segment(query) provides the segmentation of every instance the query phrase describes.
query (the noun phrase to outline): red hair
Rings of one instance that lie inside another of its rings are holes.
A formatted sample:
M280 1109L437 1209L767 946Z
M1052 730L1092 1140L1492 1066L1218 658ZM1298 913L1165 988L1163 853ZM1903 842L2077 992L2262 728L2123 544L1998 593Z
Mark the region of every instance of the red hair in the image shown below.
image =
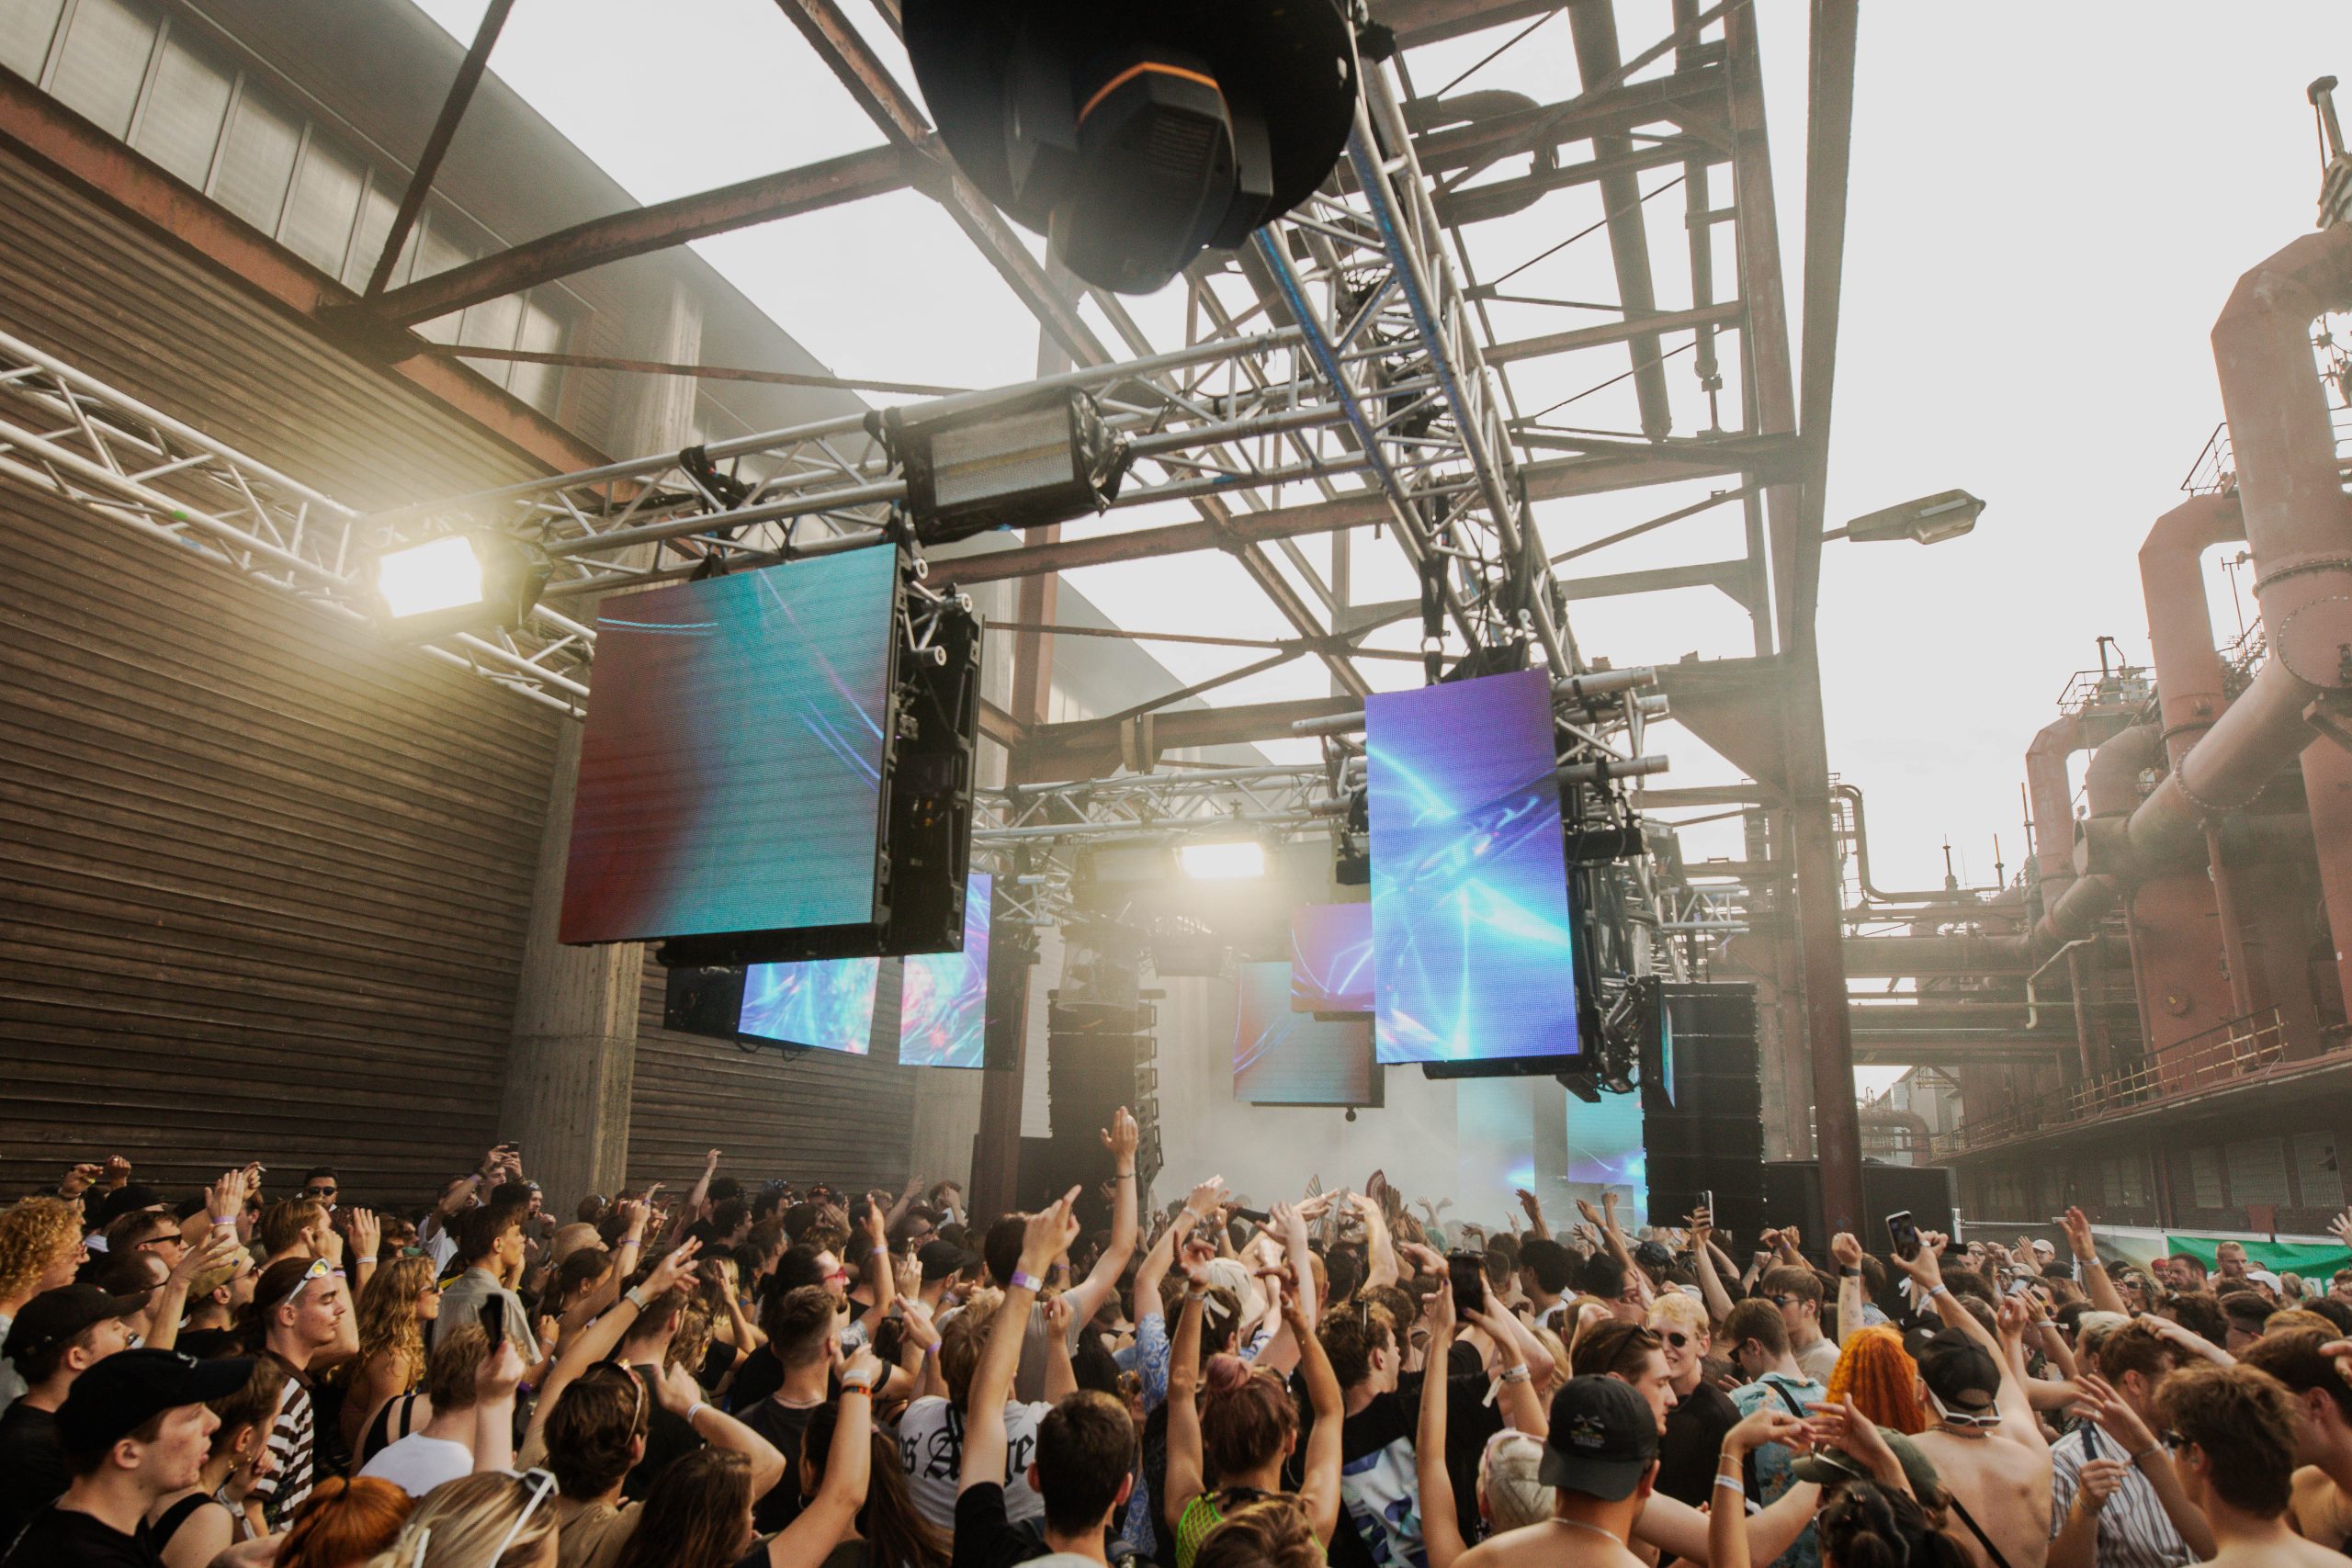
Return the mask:
M1269 1369L1259 1369L1233 1355L1212 1356L1205 1365L1200 1417L1204 1464L1210 1480L1216 1483L1246 1473L1287 1452L1298 1428L1296 1408L1282 1378Z
M1882 1325L1861 1329L1848 1341L1838 1360L1827 1386L1827 1401L1834 1404L1850 1395L1858 1414L1877 1425L1907 1435L1917 1435L1930 1425L1916 1393L1917 1365L1894 1329Z
M392 1546L413 1507L413 1500L401 1487L380 1479L331 1477L320 1482L294 1516L275 1562L277 1568L352 1568Z

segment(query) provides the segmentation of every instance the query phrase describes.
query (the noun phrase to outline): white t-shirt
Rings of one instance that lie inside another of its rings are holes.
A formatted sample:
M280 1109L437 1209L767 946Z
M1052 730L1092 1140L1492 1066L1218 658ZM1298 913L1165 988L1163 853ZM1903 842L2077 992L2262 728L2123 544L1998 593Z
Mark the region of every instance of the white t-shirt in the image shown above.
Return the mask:
M933 1395L915 1400L898 1423L898 1439L912 1500L919 1512L936 1527L952 1532L962 1466L963 1419L945 1398ZM1035 1454L1037 1425L1052 1404L1008 1402L1004 1410L1006 1438L1005 1505L1008 1521L1016 1524L1042 1517L1042 1499L1029 1484L1026 1472Z
M475 1459L468 1444L413 1433L385 1447L359 1471L360 1475L387 1481L398 1485L413 1498L421 1498L439 1485L472 1473Z

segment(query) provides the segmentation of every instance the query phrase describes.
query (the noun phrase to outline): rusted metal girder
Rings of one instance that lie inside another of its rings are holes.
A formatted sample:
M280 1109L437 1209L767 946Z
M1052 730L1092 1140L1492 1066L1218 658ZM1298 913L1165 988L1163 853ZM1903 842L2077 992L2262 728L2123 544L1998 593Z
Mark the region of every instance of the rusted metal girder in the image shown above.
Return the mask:
M899 190L912 182L912 161L923 156L895 145L860 151L696 194L582 222L383 293L373 303L385 321L408 326L605 265L724 232Z
M515 0L490 0L417 161L363 293L371 298L381 295L420 214L438 170L488 63L490 56Z
M290 314L313 323L325 309L357 307L358 296L315 269L12 73L0 71L0 137L35 161L145 223L182 250L196 255ZM611 458L519 400L462 366L435 355L420 355L387 369L552 473L599 468Z
M1657 311L1639 177L1634 170L1619 168L1604 174L1600 180L1614 274L1623 313L1629 321L1639 323ZM1581 80L1590 85L1615 76L1623 65L1615 18L1615 0L1569 0L1568 19ZM1673 428L1671 407L1657 331L1637 330L1626 335L1643 433L1653 439L1662 438ZM1633 152L1633 142L1622 133L1594 135L1594 155L1604 162L1623 160Z
M1248 744L1263 740L1292 738L1292 727L1296 721L1336 716L1363 710L1362 696L1337 695L1222 707L1151 714L1153 744L1161 752L1191 748ZM1098 719L1037 726L1022 751L1025 783L1100 776L1116 769L1122 761L1119 723Z

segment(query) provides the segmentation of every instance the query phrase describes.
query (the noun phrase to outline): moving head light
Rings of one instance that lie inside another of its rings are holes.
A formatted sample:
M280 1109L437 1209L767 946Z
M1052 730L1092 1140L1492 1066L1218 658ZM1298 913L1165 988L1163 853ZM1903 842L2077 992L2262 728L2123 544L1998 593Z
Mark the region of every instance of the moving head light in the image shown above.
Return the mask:
M1052 254L1081 279L1119 292L1150 292L1167 284L1205 247L1237 248L1252 231L1306 199L1332 171L1353 121L1359 67L1345 0L904 0L904 39L918 81L941 137L967 178L1016 221L1047 237Z

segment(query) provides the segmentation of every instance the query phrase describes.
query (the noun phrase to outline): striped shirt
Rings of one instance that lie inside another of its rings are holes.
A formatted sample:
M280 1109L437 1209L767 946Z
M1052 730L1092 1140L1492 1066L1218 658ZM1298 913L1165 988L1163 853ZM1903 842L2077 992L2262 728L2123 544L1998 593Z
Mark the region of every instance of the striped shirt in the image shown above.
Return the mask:
M2136 1465L2127 1463L2120 1485L2108 1498L2098 1517L2095 1561L2098 1568L2182 1568L2197 1560L2168 1517L2151 1483ZM2062 1438L2052 1449L2052 1506L2050 1529L2053 1538L2063 1529L2078 1491L2080 1468L2089 1460L2124 1461L2124 1451L2113 1439L2087 1424Z
M267 1442L275 1462L273 1473L256 1479L248 1495L262 1500L266 1517L276 1530L281 1530L314 1487L314 1408L308 1381L299 1374L289 1374L279 1413Z

